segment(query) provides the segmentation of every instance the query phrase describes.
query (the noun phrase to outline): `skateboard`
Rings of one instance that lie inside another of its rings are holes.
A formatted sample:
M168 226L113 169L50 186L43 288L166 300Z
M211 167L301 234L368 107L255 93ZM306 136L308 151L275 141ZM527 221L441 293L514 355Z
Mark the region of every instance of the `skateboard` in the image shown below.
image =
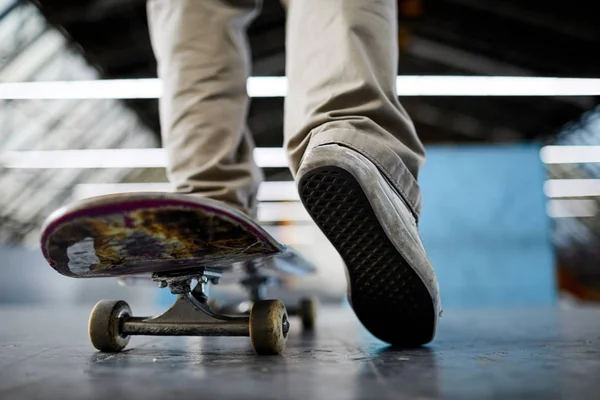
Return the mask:
M101 300L94 306L89 319L89 334L92 345L101 352L119 352L126 347L132 335L209 336L249 336L253 348L259 354L278 354L283 351L290 328L288 308L280 300L264 298L267 285L280 283L286 278L316 273L316 267L293 248L280 243L255 221L237 210L217 201L173 193L124 193L96 197L78 201L58 209L47 218L42 227L41 244L42 253L50 266L60 274L74 278L89 278L114 277L124 280L139 280L154 281L160 288L168 288L176 297L172 306L161 314L148 317L134 317L129 306L125 301ZM247 289L250 299L243 304L219 306L209 294L210 286L220 283L224 279L237 282ZM302 300L293 312L302 318L304 329L313 329L317 303L308 297Z

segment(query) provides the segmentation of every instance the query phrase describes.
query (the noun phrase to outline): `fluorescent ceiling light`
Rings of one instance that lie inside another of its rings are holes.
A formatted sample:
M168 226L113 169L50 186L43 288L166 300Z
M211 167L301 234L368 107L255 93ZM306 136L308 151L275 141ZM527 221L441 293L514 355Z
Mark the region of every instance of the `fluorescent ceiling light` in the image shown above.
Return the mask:
M148 183L103 183L77 184L73 190L73 197L77 200L92 197L118 193L147 192L173 192L174 188L170 183L164 182L150 182ZM261 183L257 196L258 201L264 202L267 201L300 201L299 197L294 181L268 181Z
M274 182L265 182L261 184L257 197L259 203L257 208L258 218L259 222L312 222L311 218L299 201L299 198L295 187L295 183L291 181L276 181ZM119 183L115 184L80 184L75 186L72 196L73 200L79 200L91 197L120 193L141 192L164 192L162 191L171 192L173 188L169 183Z
M167 163L166 152L161 148L130 148L128 149L88 149L72 150L8 151L0 152L0 167L7 168L34 169L121 168L165 168ZM540 157L544 163L548 164L600 162L600 146L544 146L540 152ZM284 148L254 148L254 157L259 167L264 168L287 168L288 164ZM571 188L579 180L565 180ZM594 180L580 180L588 183ZM557 185L550 182L548 185Z
M399 95L416 96L594 96L600 94L600 79L594 78L570 78L536 77L466 76L407 76L398 78L396 82Z
M301 224L291 223L293 224L273 224L264 226L265 229L279 241L287 244L291 246L297 246L299 245L306 246L325 242L321 238L321 233L315 224L309 224L305 223ZM307 222L303 220L298 221L299 222ZM262 222L267 222L263 220Z
M161 96L162 92L162 86L160 81L156 79L132 79L130 80L100 80L78 81L48 81L26 82L8 82L0 84L0 99L128 99L157 98Z
M38 169L92 168L166 168L167 161L166 152L161 148L135 148L133 149L95 149L71 150L23 151L12 151L0 152L0 166L7 168ZM288 167L287 159L283 148L255 148L254 157L260 168L267 168Z
M581 163L600 163L600 146L567 146L554 145L550 146L545 146L540 149L540 159L546 164L558 164Z
M153 183L128 183L98 184L94 183L90 184L78 184L74 186L72 196L74 200L79 200L99 196L121 193L152 192L173 192L173 186L167 182Z
M596 216L598 212L597 206L597 202L593 200L579 200L555 199L553 200L549 200L547 204L547 212L550 217L555 218L591 217Z
M544 183L544 191L545 195L551 198L572 197L579 197L600 196L600 179L552 179L554 180L549 180Z
M398 76L396 82L398 95L403 96L593 96L600 95L600 78L514 77L450 76ZM129 79L123 80L59 81L17 82L0 83L0 99L110 99L159 98L162 94L162 82L157 79ZM287 92L287 79L283 77L250 77L247 82L247 90L250 97L284 97Z
M297 202L291 203L270 203L266 202L264 203L259 203L257 208L258 220L261 222L301 222L303 223L312 222L312 220L307 212L304 208L301 203Z

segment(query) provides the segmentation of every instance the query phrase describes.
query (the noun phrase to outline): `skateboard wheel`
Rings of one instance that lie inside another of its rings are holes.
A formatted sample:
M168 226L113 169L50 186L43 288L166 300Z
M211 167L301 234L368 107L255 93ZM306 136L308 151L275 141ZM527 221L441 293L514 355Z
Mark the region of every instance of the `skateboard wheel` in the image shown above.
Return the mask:
M289 322L287 312L284 304L278 300L260 300L254 304L251 310L249 320L249 330L250 338L253 348L258 354L265 355L271 355L280 354L284 349L289 330Z
M298 307L298 313L301 319L303 328L305 330L313 330L316 322L317 307L317 303L315 299L311 298L304 298L300 300Z
M118 352L124 349L128 344L130 337L121 335L121 322L124 317L131 316L131 310L129 306L125 301L101 300L96 304L91 313L88 326L89 330L89 336L93 346L98 350L104 352Z

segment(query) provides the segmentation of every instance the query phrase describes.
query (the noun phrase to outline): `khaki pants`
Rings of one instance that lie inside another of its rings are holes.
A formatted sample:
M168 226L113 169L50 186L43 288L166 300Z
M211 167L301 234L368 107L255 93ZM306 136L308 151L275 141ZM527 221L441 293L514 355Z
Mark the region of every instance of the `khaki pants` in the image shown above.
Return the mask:
M283 2L287 9L286 66L288 92L285 102L284 141L292 174L296 173L308 148L327 143L337 143L358 151L375 163L402 196L417 216L422 202L416 176L424 160L424 151L409 117L398 101L395 81L397 74L397 0L292 0ZM254 142L246 124L249 102L246 91L246 80L251 72L250 52L245 29L261 9L261 0L148 0L148 10L151 39L158 66L158 76L163 80L164 92L159 104L163 143L168 155L168 176L180 192L197 194L226 202L253 214L255 209L255 197L263 175L252 159Z

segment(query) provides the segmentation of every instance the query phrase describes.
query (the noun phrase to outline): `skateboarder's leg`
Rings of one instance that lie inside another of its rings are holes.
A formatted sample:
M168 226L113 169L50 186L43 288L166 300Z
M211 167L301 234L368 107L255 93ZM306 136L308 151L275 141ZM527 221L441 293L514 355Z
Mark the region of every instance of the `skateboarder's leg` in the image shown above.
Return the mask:
M438 287L434 272L420 241L416 223L421 203L417 177L424 158L424 149L416 134L411 120L400 104L396 92L397 60L397 2L393 0L291 0L288 6L287 57L288 94L285 105L285 141L302 200L309 213L342 255L349 271L351 303L359 318L368 329L382 340L401 345L425 343L432 339L436 328L439 305Z
M400 104L396 92L396 83L398 58L397 41L397 1L393 0L326 0L291 1L288 7L287 57L288 94L285 104L285 133L292 169L296 172L307 148L328 142L344 144L363 153L376 162L402 192L413 211L420 212L420 194L416 179L424 158L424 151L409 117Z
M249 102L246 91L246 82L250 69L250 56L245 29L258 12L261 0L151 0L147 3L151 39L158 66L158 76L162 79L164 89L160 104L160 116L163 145L168 155L168 176L180 193L192 193L226 202L252 214L255 210L255 196L263 174L255 164L252 157L254 143L246 125L246 120Z

